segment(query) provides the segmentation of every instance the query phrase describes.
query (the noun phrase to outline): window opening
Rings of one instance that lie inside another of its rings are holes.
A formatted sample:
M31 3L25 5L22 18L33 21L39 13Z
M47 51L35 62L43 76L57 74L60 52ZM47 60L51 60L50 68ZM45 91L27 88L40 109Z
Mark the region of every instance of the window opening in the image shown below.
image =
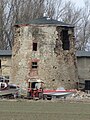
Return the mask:
M37 68L38 67L37 62L32 62L32 68Z
M33 43L33 51L37 51L37 43Z
M35 86L36 82L34 82L31 84L31 88L35 88Z
M62 38L62 46L63 50L69 50L70 48L70 43L69 39L68 30L62 30L61 34Z

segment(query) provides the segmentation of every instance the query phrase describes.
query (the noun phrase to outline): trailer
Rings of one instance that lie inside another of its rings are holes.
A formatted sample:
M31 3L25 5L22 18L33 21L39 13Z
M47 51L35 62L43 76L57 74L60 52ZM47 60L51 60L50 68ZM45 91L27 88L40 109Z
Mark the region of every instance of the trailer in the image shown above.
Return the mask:
M13 98L18 97L18 95L19 87L17 85L13 84L9 84L9 79L7 79L4 77L0 77L0 98Z

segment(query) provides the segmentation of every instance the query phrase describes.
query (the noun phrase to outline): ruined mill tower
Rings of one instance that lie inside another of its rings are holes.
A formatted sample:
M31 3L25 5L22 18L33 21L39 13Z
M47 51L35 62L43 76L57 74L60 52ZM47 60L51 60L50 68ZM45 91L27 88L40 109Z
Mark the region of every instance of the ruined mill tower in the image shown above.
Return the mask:
M77 77L77 71L75 54L74 41L74 28L72 25L66 24L62 22L45 17L41 18L39 18L31 21L30 23L24 24L16 24L15 27L15 33L13 50L12 57L12 67L11 74L12 72L11 80L15 83L19 85L23 88L26 89L28 88L28 84L30 80L40 79L44 81L45 83L45 87L47 88L51 88L56 89L56 88L61 86L66 88L66 89L70 88L74 88L76 87Z

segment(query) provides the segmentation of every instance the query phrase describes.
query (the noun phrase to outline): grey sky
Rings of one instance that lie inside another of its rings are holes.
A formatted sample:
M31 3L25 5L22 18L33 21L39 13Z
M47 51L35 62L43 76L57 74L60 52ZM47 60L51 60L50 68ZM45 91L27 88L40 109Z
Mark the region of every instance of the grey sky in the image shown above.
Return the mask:
M84 6L84 4L83 0L70 0L73 1L77 6L81 6L80 7Z
M71 0L74 4L75 3L78 7L83 7L84 5L84 1L82 0ZM69 0L65 0L66 2L69 1L71 1Z

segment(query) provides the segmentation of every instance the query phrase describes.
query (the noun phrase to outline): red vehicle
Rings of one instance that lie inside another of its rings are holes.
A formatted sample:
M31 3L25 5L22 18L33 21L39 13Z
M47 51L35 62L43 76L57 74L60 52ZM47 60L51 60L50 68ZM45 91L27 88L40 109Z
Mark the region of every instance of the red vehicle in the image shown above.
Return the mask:
M39 99L43 98L43 82L40 80L36 80L38 81L30 81L29 83L28 92L28 96L27 94L28 98L35 99Z

